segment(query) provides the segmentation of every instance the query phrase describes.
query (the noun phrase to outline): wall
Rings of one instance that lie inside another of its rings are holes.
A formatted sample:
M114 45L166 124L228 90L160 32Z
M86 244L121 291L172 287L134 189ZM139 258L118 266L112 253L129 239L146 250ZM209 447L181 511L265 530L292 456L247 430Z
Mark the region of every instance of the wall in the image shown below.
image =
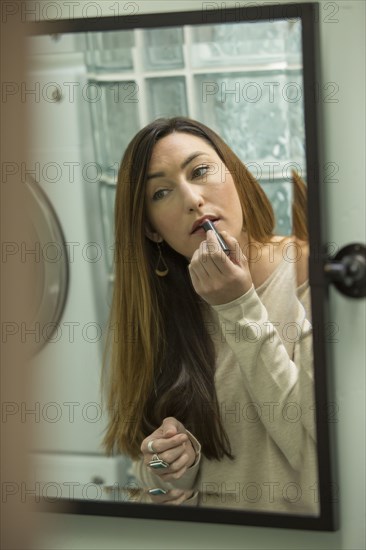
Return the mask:
M96 326L100 327L95 300L89 299L94 295L93 278L95 272L103 267L104 257L94 263L94 258L99 259L92 241L101 242L101 238L97 239L91 238L88 221L101 215L84 206L86 193L95 193L97 185L83 180L82 169L93 158L91 138L92 134L87 103L76 93L71 97L63 86L62 91L64 95L59 102L40 101L36 94L28 96L30 134L27 163L55 209L61 225L67 245L69 277L69 289L64 311L50 342L40 350L31 366L33 375L32 391L28 401L28 409L37 411L36 422L32 422L33 447L36 451L97 453L100 439L101 423L84 421L87 414L92 420L97 410L90 404L99 402L99 376L102 345ZM85 84L85 68L82 54L58 53L68 49L60 42L53 43L47 36L47 43L40 51L48 53L38 57L28 77L28 89L42 90L42 94L50 94L53 88L49 83L73 83L82 89ZM52 254L43 246L42 257L51 260ZM45 339L42 333L36 336L42 344ZM95 210L99 199L94 197ZM73 171L68 170L71 162L74 166ZM49 51L53 45L55 52ZM73 45L69 44L70 53Z
M46 515L35 518L39 534L35 548L127 548L276 548L359 549L365 546L364 522L365 512L364 490L365 438L364 384L365 348L365 301L353 302L330 290L330 319L339 325L338 340L330 350L335 386L335 400L339 407L338 420L336 428L340 491L340 531L333 533L303 532L234 526L171 522L133 519ZM324 111L325 161L336 163L339 167L336 183L323 183L327 205L327 240L335 242L339 246L357 241L365 242L365 169L364 162L365 140L365 27L365 2L351 0L338 2L321 2L321 56L322 68L321 98ZM155 1L126 3L105 1L99 3L104 15L111 15L119 5L121 15L126 7L138 6L139 12L151 12L202 9L202 2L181 0L176 2ZM77 2L74 16L95 16L91 2ZM326 101L326 85L330 81L339 87L335 102ZM211 2L212 7L246 6L248 2L228 2ZM59 6L67 13L64 2L58 1Z

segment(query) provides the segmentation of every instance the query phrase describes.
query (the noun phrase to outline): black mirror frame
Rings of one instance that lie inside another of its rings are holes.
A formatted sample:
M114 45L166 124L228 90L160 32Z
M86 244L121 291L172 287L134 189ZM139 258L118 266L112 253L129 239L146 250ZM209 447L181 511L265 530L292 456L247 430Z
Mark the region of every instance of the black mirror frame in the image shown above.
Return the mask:
M334 323L328 322L327 293L328 281L324 273L324 263L329 259L324 233L324 217L322 193L323 171L320 128L320 101L318 91L320 81L319 26L319 4L314 2L295 4L283 4L190 11L89 18L63 19L26 23L28 37L35 35L121 30L126 29L164 27L180 25L196 25L231 22L301 18L302 24L302 40L307 179L308 189L308 223L310 250L309 271L312 305L312 317L315 321L313 346L317 436L320 513L318 517L244 511L229 509L166 506L136 503L58 499L53 501L41 499L39 507L42 511L77 514L218 523L325 531L334 531L338 529L338 487L335 474L334 431L335 418L331 416L336 410L336 403L332 401L333 391L326 343L331 341L328 333Z

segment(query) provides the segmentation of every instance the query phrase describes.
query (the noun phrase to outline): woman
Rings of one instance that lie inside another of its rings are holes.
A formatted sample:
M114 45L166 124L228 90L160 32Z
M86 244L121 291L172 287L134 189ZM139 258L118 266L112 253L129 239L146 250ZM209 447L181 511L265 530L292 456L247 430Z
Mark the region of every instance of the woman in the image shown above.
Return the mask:
M115 208L115 281L111 314L109 387L108 400L110 419L104 442L107 451L125 452L132 458L136 477L143 488L146 500L159 503L223 506L296 513L318 513L314 489L317 480L313 406L311 327L306 315L308 290L306 245L296 239L274 236L274 213L264 192L243 164L218 135L201 123L182 117L155 120L136 135L127 148L119 170ZM206 232L200 225L207 219L211 220L230 248L230 255L224 254L213 231Z

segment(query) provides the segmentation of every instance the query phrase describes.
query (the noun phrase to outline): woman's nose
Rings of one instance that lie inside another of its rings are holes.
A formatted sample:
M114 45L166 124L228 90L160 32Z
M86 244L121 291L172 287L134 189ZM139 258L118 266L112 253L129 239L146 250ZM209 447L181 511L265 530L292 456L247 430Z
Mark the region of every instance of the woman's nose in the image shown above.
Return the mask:
M194 185L190 183L186 182L182 185L181 190L185 207L189 210L194 210L200 207L204 204L204 199L201 187L198 185Z

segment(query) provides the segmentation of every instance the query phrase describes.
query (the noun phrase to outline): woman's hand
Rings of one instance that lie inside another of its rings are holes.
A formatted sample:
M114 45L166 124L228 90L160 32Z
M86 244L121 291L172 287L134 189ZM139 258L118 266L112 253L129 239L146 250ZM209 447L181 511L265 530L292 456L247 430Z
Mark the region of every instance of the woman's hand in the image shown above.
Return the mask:
M182 423L173 417L164 418L162 425L150 435L144 439L141 445L141 452L143 453L145 466L149 467L149 462L153 459L153 455L157 454L161 460L163 460L169 464L169 468L159 469L153 469L154 473L160 477L163 481L175 480L181 478L188 468L194 464L196 457L196 453ZM154 452L151 452L147 446L151 440Z
M219 305L231 302L246 293L252 287L252 280L246 256L243 253L237 240L224 231L221 234L230 249L230 255L228 256L223 252L213 230L209 230L206 234L206 240L201 243L199 247L194 253L188 267L194 289L203 299L211 305Z

